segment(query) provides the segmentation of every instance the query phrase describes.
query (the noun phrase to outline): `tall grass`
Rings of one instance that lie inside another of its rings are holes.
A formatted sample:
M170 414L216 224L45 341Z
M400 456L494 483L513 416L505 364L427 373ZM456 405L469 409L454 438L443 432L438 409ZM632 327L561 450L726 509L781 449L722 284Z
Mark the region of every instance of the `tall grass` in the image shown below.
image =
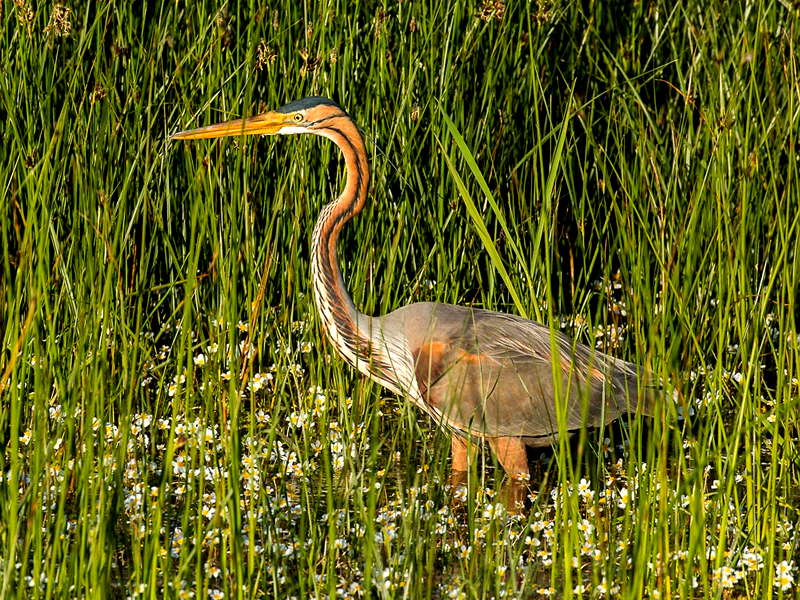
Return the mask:
M262 598L267 597L501 598L800 598L800 487L798 350L800 93L797 52L800 11L790 2L744 4L495 2L301 3L36 3L18 0L0 5L0 49L2 313L0 364L0 597ZM666 390L655 417L582 433L534 456L539 475L530 512L511 518L493 503L503 475L484 451L463 501L452 504L447 482L448 438L418 410L360 377L340 361L320 333L310 294L308 245L317 211L342 188L342 169L332 145L306 138L170 143L170 132L257 112L310 94L334 97L365 131L374 174L369 206L344 232L339 256L357 306L376 314L419 300L459 303L528 315L655 373Z

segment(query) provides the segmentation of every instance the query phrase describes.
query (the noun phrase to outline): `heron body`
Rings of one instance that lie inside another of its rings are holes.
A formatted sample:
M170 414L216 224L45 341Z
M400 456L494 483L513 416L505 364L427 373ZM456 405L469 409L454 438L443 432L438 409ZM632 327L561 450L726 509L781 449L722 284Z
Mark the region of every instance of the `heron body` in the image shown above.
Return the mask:
M470 440L486 439L512 482L525 482L529 477L525 446L547 445L557 438L559 431L568 434L583 427L604 425L627 411L646 410L635 365L595 351L531 320L503 313L438 303L415 303L378 318L358 312L344 284L336 258L337 239L344 225L364 208L369 181L369 167L363 138L349 115L330 99L314 97L292 102L272 112L179 133L175 139L193 139L252 134L314 134L328 138L340 148L346 164L346 181L342 195L323 207L313 232L311 259L314 296L322 327L339 354L356 369L394 392L409 398L451 433L453 460L451 482L464 482L472 454ZM512 493L514 504L522 498L518 491Z

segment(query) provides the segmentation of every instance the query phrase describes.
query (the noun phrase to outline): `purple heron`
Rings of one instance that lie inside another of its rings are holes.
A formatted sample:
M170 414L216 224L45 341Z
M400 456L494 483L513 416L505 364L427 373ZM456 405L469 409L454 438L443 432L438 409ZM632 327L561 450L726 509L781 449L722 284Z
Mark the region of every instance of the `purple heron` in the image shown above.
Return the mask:
M475 441L486 440L509 478L506 500L511 509L519 509L530 477L525 447L550 445L561 432L568 435L583 427L605 425L625 412L647 411L635 365L596 351L542 325L514 315L466 307L426 302L411 304L381 317L366 316L356 308L344 284L336 257L337 238L345 224L362 210L366 200L370 175L363 137L349 115L332 100L312 96L253 117L230 121L174 134L173 139L197 139L256 134L267 135L312 134L328 138L339 147L346 164L346 184L340 196L322 208L312 235L311 268L315 302L325 333L343 359L365 375L398 394L407 397L451 433L451 484L466 483L468 467L474 456Z

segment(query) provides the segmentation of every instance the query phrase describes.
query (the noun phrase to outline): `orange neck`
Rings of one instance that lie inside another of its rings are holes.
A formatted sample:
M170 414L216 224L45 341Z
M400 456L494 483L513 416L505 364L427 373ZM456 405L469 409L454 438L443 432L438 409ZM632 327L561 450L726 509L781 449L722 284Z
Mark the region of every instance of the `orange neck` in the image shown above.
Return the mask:
M359 362L370 362L370 333L366 331L368 319L356 309L346 288L336 258L336 246L341 229L350 219L361 211L365 203L369 179L369 170L363 138L350 118L343 115L324 122L310 132L326 137L336 144L344 156L346 168L346 182L344 190L338 198L324 207L317 221L312 237L312 274L315 301L325 332L343 358L360 370Z

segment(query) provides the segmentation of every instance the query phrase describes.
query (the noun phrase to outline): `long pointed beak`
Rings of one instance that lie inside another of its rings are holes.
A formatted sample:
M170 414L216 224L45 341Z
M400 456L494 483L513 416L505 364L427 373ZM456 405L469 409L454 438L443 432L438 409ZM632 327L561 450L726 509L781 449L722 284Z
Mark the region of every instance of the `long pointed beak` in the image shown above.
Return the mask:
M170 139L207 139L231 136L261 134L266 135L276 134L283 126L287 125L287 115L275 112L268 112L253 117L228 121L191 130L182 131L172 135Z

